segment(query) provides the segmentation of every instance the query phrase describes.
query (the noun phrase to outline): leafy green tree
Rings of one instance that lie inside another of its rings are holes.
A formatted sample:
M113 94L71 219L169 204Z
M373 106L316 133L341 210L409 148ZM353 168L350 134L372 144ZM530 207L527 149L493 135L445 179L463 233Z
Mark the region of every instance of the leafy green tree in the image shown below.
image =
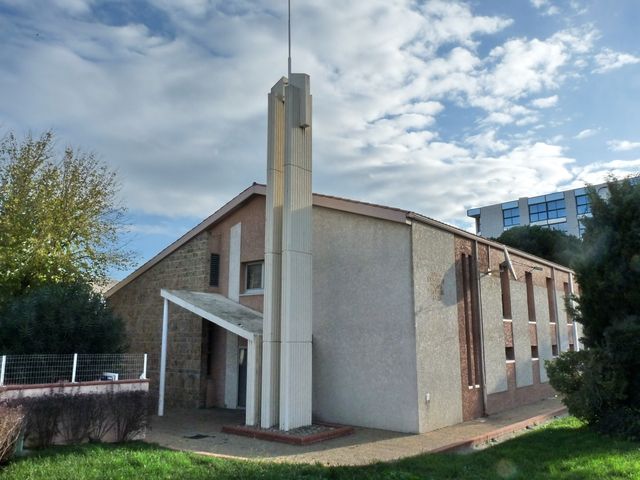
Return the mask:
M0 304L41 284L80 281L98 283L105 281L109 268L124 268L131 264L131 253L123 250L118 244L120 228L123 224L125 210L117 201L118 185L115 174L91 154L67 147L59 159L55 154L53 132L46 132L36 139L30 135L20 142L11 132L0 143Z
M20 296L12 299L0 309L0 351L4 354L31 354L54 353L62 354L77 353L119 353L125 351L126 346L123 321L114 314L101 295L93 291L90 285L79 283L56 283L39 286Z
M589 192L593 217L585 219L584 250L573 266L580 289L573 315L583 326L583 342L587 349L580 352L565 352L556 360L547 364L550 380L553 387L562 393L570 412L586 420L603 431L640 439L640 187L634 185L638 178L619 181L610 176L608 183L609 196L601 199L592 188Z
M582 246L581 240L574 236L561 231L544 228L537 226L518 226L505 231L496 239L499 242L562 265L570 266L580 253Z

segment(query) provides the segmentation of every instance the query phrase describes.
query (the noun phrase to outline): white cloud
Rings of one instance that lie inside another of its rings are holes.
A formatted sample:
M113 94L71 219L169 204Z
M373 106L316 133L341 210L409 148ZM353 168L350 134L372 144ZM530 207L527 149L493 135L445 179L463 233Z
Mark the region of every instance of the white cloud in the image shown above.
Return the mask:
M498 202L525 194L549 192L575 177L574 162L557 141L540 141L533 132L550 112L541 110L558 104L558 89L584 70L598 35L593 26L565 28L545 38L528 38L508 29L514 22L504 16L475 14L470 3L438 0L425 2L373 0L360 2L296 2L293 26L293 68L311 73L314 102L314 183L316 190L404 207L450 221L464 219L463 206ZM121 25L91 16L95 1L56 0L61 8L52 8L46 0L15 3L26 13L17 21L0 16L0 99L5 125L19 130L55 128L63 141L94 149L121 174L126 202L132 209L169 216L206 216L253 181L264 181L266 149L266 92L286 70L286 3L274 0L225 2L198 0L138 2L165 20L153 23L143 15ZM159 234L169 230L144 222L131 228L138 233ZM485 41L496 46L487 54ZM555 6L545 0L539 8Z
M622 67L626 65L636 64L636 63L640 62L640 57L634 56L634 55L622 52L617 52L607 48L605 48L595 56L595 62L597 66L593 71L596 73L605 73Z
M578 139L580 139L578 140L585 139L591 137L595 135L599 132L600 129L585 129L581 131L573 138Z
M535 99L531 102L534 107L541 108L548 108L552 107L556 105L558 101L558 95L554 95L549 97L539 98Z
M613 151L628 151L640 148L640 142L634 142L626 140L612 140L607 142L609 149Z

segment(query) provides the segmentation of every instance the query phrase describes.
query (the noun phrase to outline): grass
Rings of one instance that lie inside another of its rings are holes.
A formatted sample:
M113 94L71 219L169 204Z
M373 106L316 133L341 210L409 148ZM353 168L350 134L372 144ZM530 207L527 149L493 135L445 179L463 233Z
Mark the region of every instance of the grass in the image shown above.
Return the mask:
M172 451L140 442L116 445L95 444L72 447L57 447L15 460L0 469L0 480L25 480L30 479L65 480L74 478L91 479L239 479L243 478L274 479L280 478L331 479L519 479L533 480L542 479L640 479L640 444L603 437L591 431L574 418L565 418L529 433L485 450L466 455L446 454L423 455L389 463L381 463L363 467L331 467L219 459Z

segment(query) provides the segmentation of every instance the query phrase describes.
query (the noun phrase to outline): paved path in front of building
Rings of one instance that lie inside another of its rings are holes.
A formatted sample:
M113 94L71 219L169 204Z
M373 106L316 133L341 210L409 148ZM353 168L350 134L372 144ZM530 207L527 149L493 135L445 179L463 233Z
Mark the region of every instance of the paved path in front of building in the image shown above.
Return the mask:
M357 427L353 435L306 446L297 446L243 437L220 432L223 425L243 423L244 411L216 409L171 410L163 417L153 417L146 441L170 448L224 457L260 460L311 463L318 462L327 465L361 465L382 461L389 461L424 453L472 447L494 439L504 439L526 429L528 425L536 424L565 413L563 406L556 397L483 418L474 420L423 434L407 434Z

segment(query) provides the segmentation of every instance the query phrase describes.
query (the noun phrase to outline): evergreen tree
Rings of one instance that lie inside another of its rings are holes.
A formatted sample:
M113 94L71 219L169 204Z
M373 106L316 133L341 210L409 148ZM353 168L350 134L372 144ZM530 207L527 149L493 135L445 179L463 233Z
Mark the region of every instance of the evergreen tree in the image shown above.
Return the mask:
M83 283L56 283L39 286L20 296L12 299L0 310L0 353L5 354L33 354L54 353L59 354L82 353L119 353L125 351L124 325L121 319L115 315L102 296L92 290L91 286Z
M637 178L618 181L612 177L608 181L609 196L600 198L593 188L589 190L593 217L585 219L584 250L574 267L579 288L579 296L574 298L578 305L573 311L574 318L583 325L583 342L587 349L579 352L565 352L556 360L546 364L552 386L562 394L571 413L585 420L600 430L633 438L640 438L640 187L636 186Z
M562 265L570 266L576 258L581 253L582 244L581 240L574 236L558 230L554 230L537 226L518 226L505 231L496 239L496 241Z

